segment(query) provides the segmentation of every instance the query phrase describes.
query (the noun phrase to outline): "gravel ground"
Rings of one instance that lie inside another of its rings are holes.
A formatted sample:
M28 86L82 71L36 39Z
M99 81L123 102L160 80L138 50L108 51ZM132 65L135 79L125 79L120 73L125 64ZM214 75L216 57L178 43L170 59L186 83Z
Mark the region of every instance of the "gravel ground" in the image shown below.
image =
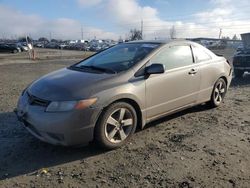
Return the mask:
M250 183L250 97L250 74L245 75L243 79L234 79L222 106L216 109L209 109L205 106L201 105L150 123L144 130L138 130L127 145L117 150L106 152L99 149L93 144L83 148L68 148L49 145L38 140L29 134L18 122L13 112L19 95L25 86L42 75L75 62L76 60L70 61L52 61L48 62L19 64L17 63L0 65L0 187L129 187L179 187L183 188L194 187L249 187Z

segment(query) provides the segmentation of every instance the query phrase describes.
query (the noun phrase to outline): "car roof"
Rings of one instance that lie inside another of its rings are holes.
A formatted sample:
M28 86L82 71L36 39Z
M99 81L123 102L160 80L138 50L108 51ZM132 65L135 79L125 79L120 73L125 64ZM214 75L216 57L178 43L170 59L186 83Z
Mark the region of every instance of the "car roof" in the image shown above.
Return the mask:
M195 47L203 48L211 57L215 57L216 55L214 53L203 46L195 42L189 40L181 39L174 39L172 40L140 40L127 42L127 43L131 43L131 44L135 43L136 45L136 43L149 44L149 43L154 44L158 44L163 46L167 44L176 45L191 45Z
M133 41L125 42L127 43L154 43L155 44L156 43L161 44L165 44L169 42L170 41L164 40L137 40Z
M157 44L161 44L176 43L182 43L195 44L191 41L182 39L172 39L167 40L140 40L125 42L128 43L148 43Z

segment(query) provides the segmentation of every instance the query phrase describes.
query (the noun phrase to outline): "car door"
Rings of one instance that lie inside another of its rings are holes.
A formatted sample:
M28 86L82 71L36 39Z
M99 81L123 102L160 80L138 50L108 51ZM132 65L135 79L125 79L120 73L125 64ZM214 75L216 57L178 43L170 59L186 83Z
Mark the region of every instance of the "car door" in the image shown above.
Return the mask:
M0 45L0 52L5 52L5 48L4 45Z
M0 46L0 52L3 52L3 48L4 47Z
M165 113L170 112L182 107L191 105L195 103L197 99L197 94L199 90L200 86L200 74L198 65L194 63L194 59L190 45L169 45L160 50L157 54L152 57L148 64L148 65L161 63L165 66L165 73L161 74L151 75L146 81L146 94L147 118L152 119Z
M6 45L4 45L3 50L5 52L10 52L10 47Z

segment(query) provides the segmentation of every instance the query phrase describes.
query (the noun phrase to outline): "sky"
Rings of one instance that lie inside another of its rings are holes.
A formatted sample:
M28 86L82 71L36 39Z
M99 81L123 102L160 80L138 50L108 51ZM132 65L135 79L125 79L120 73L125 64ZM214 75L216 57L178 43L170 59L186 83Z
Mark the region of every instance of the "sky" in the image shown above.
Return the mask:
M61 39L81 39L82 37L89 40L94 38L109 39L128 38L130 29L140 29L143 21L143 35L145 39L164 39L170 37L170 31L174 26L176 38L208 37L218 38L221 29L221 36L228 36L232 38L235 34L239 37L241 33L250 32L250 16L249 12L250 4L250 0L243 0L239 1L231 0L10 0L0 0L0 38L16 38L20 36L28 35L35 39L42 37Z

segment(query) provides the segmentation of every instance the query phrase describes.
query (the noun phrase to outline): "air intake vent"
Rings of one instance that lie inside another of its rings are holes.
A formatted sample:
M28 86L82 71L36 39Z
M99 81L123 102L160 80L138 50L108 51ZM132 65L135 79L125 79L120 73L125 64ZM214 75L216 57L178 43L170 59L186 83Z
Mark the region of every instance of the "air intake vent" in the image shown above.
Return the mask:
M27 92L28 96L28 101L30 105L33 105L47 107L49 105L50 101L49 101L42 99L39 98L34 96Z

